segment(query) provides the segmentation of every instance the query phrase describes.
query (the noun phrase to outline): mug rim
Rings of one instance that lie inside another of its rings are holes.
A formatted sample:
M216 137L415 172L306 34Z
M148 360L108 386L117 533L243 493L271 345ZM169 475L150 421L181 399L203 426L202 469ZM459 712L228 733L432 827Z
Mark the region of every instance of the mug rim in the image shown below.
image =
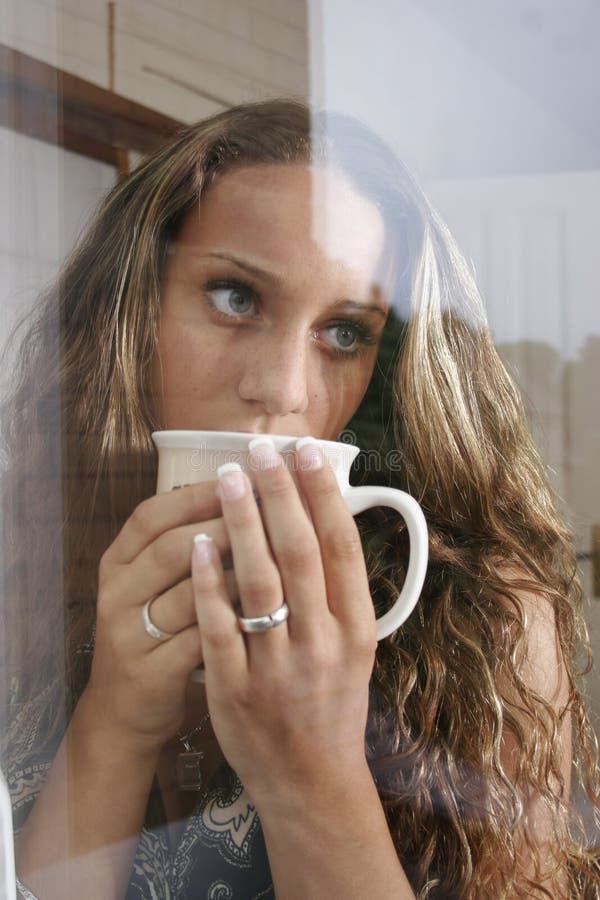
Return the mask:
M202 446L202 436L210 435L212 449L219 450L247 450L249 441L259 436L267 436L271 438L278 449L286 448L290 444L294 445L303 435L295 435L270 434L266 432L248 432L201 430L162 429L152 432L151 436L156 448L166 447L172 449L199 449L198 445ZM318 444L338 450L342 448L348 451L360 452L360 447L354 444L315 438Z

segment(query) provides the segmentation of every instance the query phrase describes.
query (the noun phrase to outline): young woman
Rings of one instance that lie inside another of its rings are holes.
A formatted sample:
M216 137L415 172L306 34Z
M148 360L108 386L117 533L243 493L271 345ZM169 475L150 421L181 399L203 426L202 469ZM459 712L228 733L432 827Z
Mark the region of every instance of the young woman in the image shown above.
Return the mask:
M44 897L311 898L419 897L442 898L599 896L600 874L568 801L574 756L593 804L599 802L594 740L575 682L576 652L586 645L573 550L558 517L516 393L492 346L475 286L445 227L394 156L366 130L343 117L312 117L300 104L278 101L236 108L185 130L113 189L22 342L19 379L4 408L6 467L4 480L6 628L13 639L6 669L4 769L13 794L20 890ZM368 475L412 492L424 508L430 531L430 566L418 610L395 634L376 645L373 612L390 602L403 578L408 542L402 523L378 510L360 518L360 535L314 442L300 441L297 487L267 441L258 441L255 493L240 475L154 497L156 462L150 435L155 428L213 429L334 439L347 427L368 455ZM246 634L240 622L280 609L285 601L290 614L268 629ZM206 686L189 677L203 661Z

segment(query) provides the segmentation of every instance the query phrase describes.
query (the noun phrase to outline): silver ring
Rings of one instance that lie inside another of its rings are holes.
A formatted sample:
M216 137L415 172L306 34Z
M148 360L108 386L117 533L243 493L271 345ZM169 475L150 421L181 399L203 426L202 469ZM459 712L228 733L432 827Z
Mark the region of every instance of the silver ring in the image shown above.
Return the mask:
M158 627L151 621L150 614L150 608L156 597L151 597L145 604L142 611L142 618L145 631L151 637L157 640L163 640L174 637L174 633L169 633Z
M285 622L289 615L289 608L286 602L283 602L281 606L271 613L266 615L255 617L246 617L238 616L241 630L247 633L261 633Z

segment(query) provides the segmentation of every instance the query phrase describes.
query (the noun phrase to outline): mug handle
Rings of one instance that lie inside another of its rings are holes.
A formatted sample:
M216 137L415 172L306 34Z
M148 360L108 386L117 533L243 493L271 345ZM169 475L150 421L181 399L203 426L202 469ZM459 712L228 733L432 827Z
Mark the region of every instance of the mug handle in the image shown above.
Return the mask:
M409 535L410 551L408 566L404 584L400 593L392 608L376 620L377 640L384 638L394 631L406 620L413 610L420 596L426 573L428 557L428 532L425 518L420 506L415 499L408 494L397 489L379 486L351 486L345 490L343 495L346 505L353 516L369 508L376 506L383 506L391 508L400 513L406 523Z

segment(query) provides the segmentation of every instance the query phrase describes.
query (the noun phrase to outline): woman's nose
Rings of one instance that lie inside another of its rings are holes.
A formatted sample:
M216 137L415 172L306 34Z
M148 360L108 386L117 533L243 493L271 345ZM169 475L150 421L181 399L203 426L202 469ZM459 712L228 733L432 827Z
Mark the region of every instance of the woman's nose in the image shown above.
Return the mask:
M300 339L292 337L278 342L275 348L271 342L260 343L249 357L239 385L239 393L243 400L258 402L262 405L267 413L272 416L282 416L294 413L299 414L306 411L308 404L309 347L305 336Z

